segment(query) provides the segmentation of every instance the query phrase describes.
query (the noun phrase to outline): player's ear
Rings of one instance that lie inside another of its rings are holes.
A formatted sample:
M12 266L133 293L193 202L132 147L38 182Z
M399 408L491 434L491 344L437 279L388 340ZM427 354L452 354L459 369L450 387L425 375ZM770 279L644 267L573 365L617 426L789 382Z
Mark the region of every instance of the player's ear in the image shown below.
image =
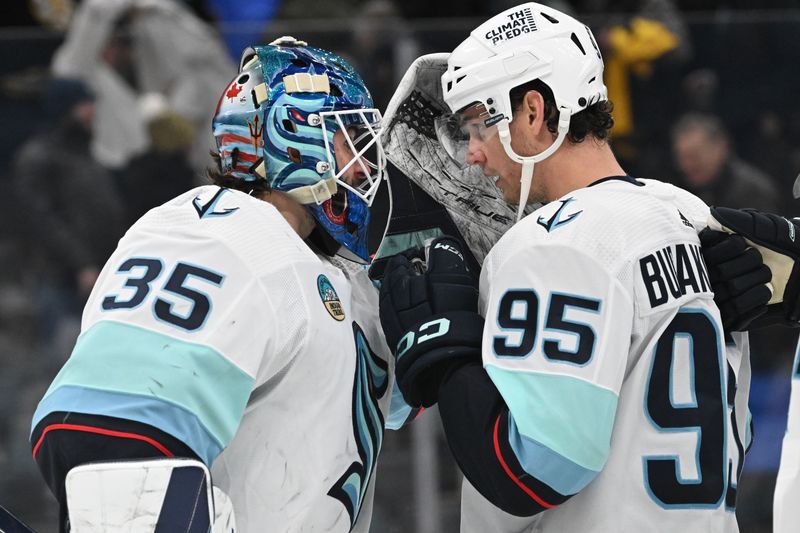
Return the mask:
M538 135L542 128L546 128L546 122L544 114L545 103L544 98L540 92L533 90L526 92L518 111L518 117L523 119L526 126L532 128L535 135Z

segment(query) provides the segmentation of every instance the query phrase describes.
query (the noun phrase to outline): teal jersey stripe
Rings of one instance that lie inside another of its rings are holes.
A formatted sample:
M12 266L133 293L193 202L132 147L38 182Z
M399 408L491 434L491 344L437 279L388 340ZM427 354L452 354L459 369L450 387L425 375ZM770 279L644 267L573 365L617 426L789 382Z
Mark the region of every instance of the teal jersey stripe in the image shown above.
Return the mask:
M153 397L92 389L73 385L66 385L58 388L44 398L40 403L34 415L31 432L46 415L58 411L110 416L144 423L157 428L177 438L189 446L209 467L224 448L208 431L194 414L179 406Z
M153 398L176 405L195 415L215 440L225 446L231 441L237 429L253 386L253 378L211 347L185 341L135 326L112 321L100 321L80 336L71 356L47 391L45 398L60 388L68 385Z
M412 409L405 401L396 381L393 381L392 392L389 413L385 425L386 429L396 430L400 429L404 425L412 411Z
M513 417L509 416L509 437L510 444L520 464L528 474L543 482L562 495L572 495L576 494L592 481L599 472L587 469L575 463L537 442L520 434Z
M486 364L487 372L504 399L517 425L520 434L546 447L583 468L600 472L609 454L610 440L619 396L613 392L571 376L514 371Z

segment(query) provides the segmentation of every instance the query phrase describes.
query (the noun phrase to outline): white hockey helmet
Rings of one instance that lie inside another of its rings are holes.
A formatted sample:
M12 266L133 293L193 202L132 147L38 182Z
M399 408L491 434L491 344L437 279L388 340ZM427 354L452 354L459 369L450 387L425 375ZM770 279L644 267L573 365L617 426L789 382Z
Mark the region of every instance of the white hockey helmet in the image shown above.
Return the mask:
M523 165L519 218L527 200L534 163L545 159L559 147L567 133L571 116L596 103L607 99L607 90L603 81L603 61L597 44L589 28L569 15L539 3L525 3L502 12L476 28L448 57L448 68L441 78L444 101L454 114L472 105L482 106L487 129L495 125L507 155ZM534 156L520 156L512 150L508 125L514 117L509 95L513 88L538 78L551 89L559 112L558 137L548 149ZM463 133L442 141L442 145L455 157L462 157L467 153ZM452 122L450 128L436 128L440 137L448 131L455 133Z

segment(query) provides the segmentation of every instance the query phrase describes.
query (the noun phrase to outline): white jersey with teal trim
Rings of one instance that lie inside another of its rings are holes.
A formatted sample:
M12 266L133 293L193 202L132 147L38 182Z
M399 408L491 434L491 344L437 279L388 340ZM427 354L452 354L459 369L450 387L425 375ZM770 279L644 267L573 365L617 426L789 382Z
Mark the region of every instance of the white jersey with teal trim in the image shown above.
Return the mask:
M84 310L81 333L72 355L43 398L33 420L34 427L48 412L69 411L112 416L148 423L184 441L212 468L213 480L233 499L239 531L329 532L368 531L371 513L374 471L391 394L393 365L377 319L378 295L362 266L320 258L300 239L272 205L236 191L206 185L186 193L146 214L127 232L103 270Z
M791 392L788 410L787 429L783 440L780 463L776 483L774 499L773 528L773 533L795 533L800 525L800 469L800 343L798 343L792 370Z
M696 235L705 225L708 209L699 199L680 189L658 181L610 179L573 192L527 216L504 235L487 256L481 276L480 309L486 320L483 342L483 365L509 407L508 438L520 467L559 495L573 497L556 507L507 467L496 442L497 459L518 487L547 509L531 518L514 517L496 509L466 483L462 495L462 532L640 532L644 531L737 532L733 505L738 470L741 466L749 379L747 338L741 335L727 348Z

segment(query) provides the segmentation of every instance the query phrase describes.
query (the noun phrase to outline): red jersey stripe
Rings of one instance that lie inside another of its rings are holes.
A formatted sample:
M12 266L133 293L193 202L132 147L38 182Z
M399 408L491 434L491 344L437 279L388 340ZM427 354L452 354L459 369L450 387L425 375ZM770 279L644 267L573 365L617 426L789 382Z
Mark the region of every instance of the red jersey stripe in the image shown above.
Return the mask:
M53 424L46 427L37 442L33 450L33 458L35 459L45 436L48 432L58 430L65 430L80 431L122 438L138 440L148 443L160 452L167 457L174 457L174 454L165 447L156 441L148 437L132 433L111 430L82 425L68 424Z
M496 455L502 467L508 476L528 495L541 506L548 509L556 507L557 506L546 502L528 487L524 484L514 475L504 459L501 452L499 444L498 432L499 422L501 417L499 414L495 423L493 434L493 441Z

